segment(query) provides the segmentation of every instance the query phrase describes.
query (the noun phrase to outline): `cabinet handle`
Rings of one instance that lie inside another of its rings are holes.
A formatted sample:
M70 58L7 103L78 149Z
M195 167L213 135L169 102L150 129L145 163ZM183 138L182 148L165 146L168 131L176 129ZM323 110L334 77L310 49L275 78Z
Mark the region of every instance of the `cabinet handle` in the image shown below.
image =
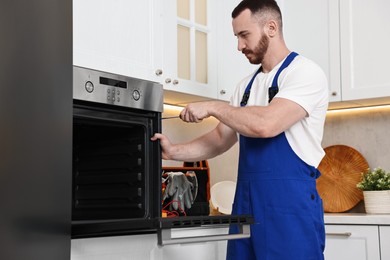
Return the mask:
M353 234L350 232L341 232L339 233L326 233L326 235L331 236L340 236L345 237L349 237Z
M155 72L156 75L159 76L163 74L163 71L161 69L157 69Z
M176 85L180 82L176 79L175 80L174 79L172 83L175 85Z
M172 80L170 78L166 78L165 81L165 83L169 84L169 82L170 84Z
M335 91L330 94L333 96L337 96L337 91L336 93Z
M226 89L225 91L224 89L220 91L221 96L222 95L225 95L226 93Z

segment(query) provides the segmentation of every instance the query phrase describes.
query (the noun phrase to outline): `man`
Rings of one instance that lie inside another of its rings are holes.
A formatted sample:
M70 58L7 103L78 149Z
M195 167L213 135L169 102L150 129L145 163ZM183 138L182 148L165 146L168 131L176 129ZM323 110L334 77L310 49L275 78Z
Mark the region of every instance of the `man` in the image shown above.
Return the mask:
M261 64L260 69L240 82L229 104L218 101L212 101L189 104L179 115L184 122L200 122L205 118L212 116L218 119L219 123L214 130L188 143L182 144L172 144L167 137L157 133L151 140L160 140L164 159L184 161L197 161L216 156L226 151L239 141L240 149L237 185L232 214L252 214L255 219L255 224L251 225L251 239L229 241L227 259L302 260L322 260L325 240L322 202L316 190L316 179L321 173L316 169L324 155L321 143L328 101L328 90L326 77L321 69L311 61L291 51L287 48L283 38L281 12L275 0L244 0L233 10L233 31L238 40L238 50L242 52L252 64ZM232 227L231 233L238 232Z

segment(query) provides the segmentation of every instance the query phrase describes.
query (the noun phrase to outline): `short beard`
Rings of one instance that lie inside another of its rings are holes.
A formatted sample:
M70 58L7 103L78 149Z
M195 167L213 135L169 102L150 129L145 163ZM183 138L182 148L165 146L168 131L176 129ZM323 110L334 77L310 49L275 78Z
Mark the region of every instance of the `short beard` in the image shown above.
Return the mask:
M250 63L253 64L261 64L268 49L269 45L269 40L267 36L263 35L262 36L258 43L254 49L253 51L249 50L244 50L243 53L246 54L253 54L253 57L249 57L247 56Z

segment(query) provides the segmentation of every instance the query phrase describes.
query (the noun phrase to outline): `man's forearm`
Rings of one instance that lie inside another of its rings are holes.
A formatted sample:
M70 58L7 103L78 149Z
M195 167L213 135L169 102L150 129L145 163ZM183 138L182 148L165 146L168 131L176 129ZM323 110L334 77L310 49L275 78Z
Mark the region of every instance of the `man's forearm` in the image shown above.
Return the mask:
M173 160L182 161L198 161L212 158L223 153L235 144L237 140L236 134L230 129L223 124L219 124L215 129L208 133L188 143L173 145L169 153L169 157Z

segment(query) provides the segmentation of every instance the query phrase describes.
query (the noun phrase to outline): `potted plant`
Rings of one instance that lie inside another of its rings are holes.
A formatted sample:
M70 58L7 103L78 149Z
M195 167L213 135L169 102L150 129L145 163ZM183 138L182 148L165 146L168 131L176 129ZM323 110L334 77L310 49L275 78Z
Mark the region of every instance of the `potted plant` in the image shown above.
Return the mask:
M362 177L361 181L357 184L357 188L363 191L365 207L367 213L390 213L390 174L384 170L380 168L376 168L373 170L368 169L365 173L362 173Z

